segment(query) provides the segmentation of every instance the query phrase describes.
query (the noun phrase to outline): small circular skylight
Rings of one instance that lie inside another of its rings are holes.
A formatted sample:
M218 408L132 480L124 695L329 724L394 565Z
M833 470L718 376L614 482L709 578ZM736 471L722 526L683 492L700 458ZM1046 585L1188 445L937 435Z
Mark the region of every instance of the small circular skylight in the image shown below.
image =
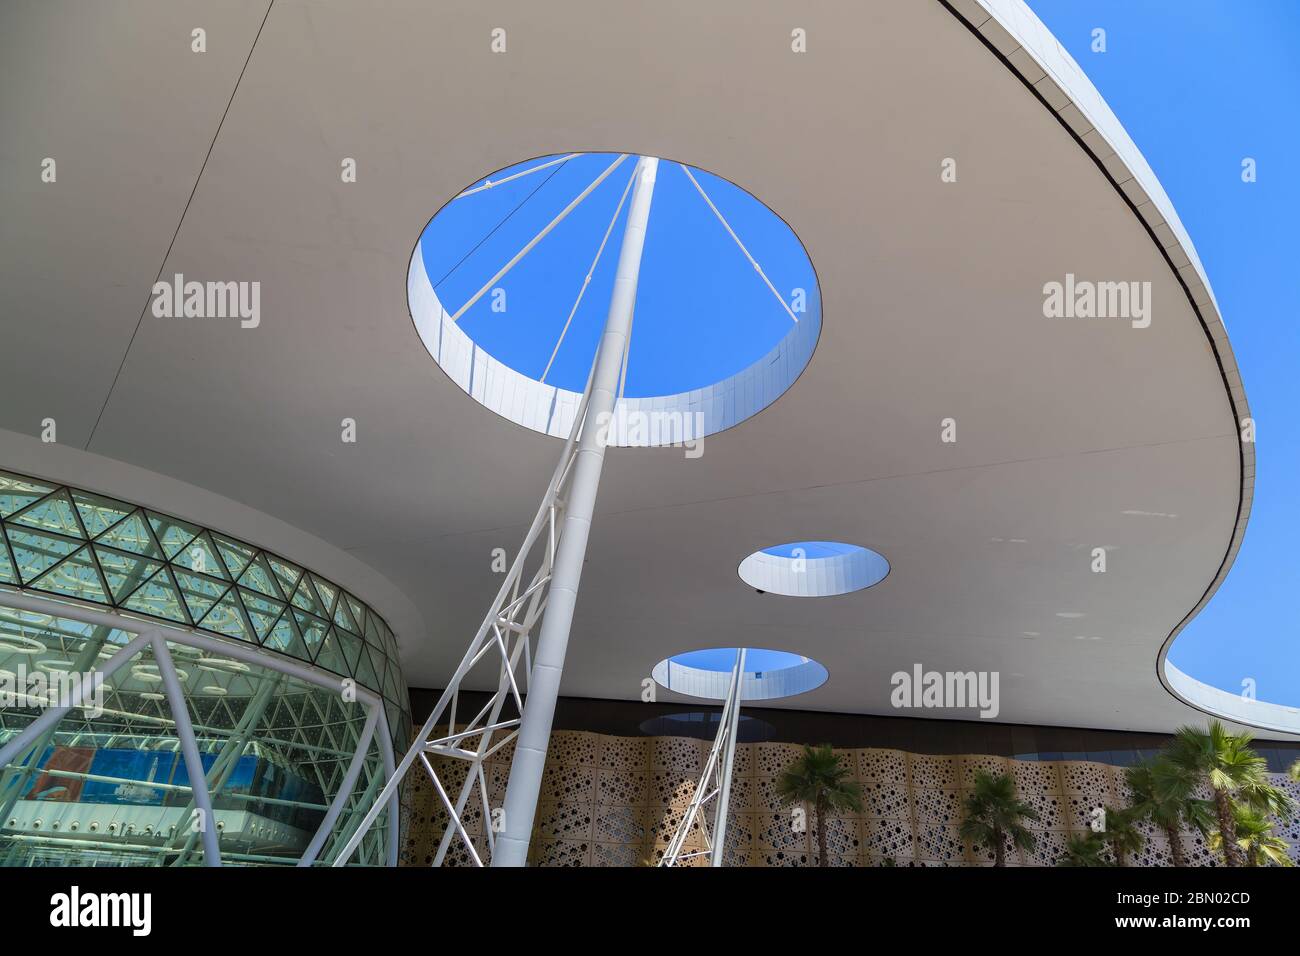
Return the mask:
M465 188L432 217L419 238L408 271L408 304L419 335L434 360L458 386L486 407L518 424L559 438L569 435L607 317L628 209L635 155L592 153L547 156L506 167ZM810 259L792 228L759 200L727 179L663 158L655 168L631 332L609 443L618 446L660 446L687 443L736 425L770 405L796 380L811 358L821 327L820 292Z
M739 565L738 574L743 582L762 592L794 597L823 597L843 594L868 588L882 581L890 571L889 562L881 555L864 547L828 541L803 541L769 547L748 556Z
M820 686L829 678L826 668L811 658L789 652L751 648L745 651L745 664L741 696L741 701L773 700L803 694ZM738 649L732 648L713 648L682 653L661 661L652 669L652 677L662 687L692 697L713 700L724 700L727 695Z

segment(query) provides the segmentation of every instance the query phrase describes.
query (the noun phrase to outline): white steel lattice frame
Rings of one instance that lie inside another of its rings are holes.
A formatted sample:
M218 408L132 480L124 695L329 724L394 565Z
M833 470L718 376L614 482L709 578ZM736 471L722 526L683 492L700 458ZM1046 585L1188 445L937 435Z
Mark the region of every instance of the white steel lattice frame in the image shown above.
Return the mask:
M426 721L367 816L337 858L335 866L345 862L415 761L421 764L450 819L432 864L441 867L454 837L460 837L475 867L484 863L462 819L467 805L476 794L483 811L489 854L495 843L493 816L482 764L516 739L524 708L521 681L526 695L531 667L531 635L544 612L565 511L565 494L577 457L579 437L590 397L590 380L572 433L565 446L542 501L499 590L473 641ZM472 670L484 663L497 667L497 686L487 702L464 724L457 726L462 682ZM454 803L428 755L468 762L468 771ZM507 704L512 704L513 716L501 718ZM525 571L531 559L538 563L530 575ZM445 734L436 731L446 714Z
M608 419L615 407L629 353L631 321L641 257L658 159L640 156L628 185L632 192L607 320L572 428L542 501L496 596L461 661L412 744L334 865L345 863L387 799L391 799L415 761L419 760L449 818L432 865L442 865L454 837L459 837L473 866L485 863L463 823L467 805L475 795L483 813L486 848L495 865L524 865L556 694L607 440ZM496 665L496 690L464 726L457 724L462 683L475 667ZM493 815L483 763L512 742L517 742L502 816ZM621 153L597 178L495 275L478 296L512 267L628 157ZM469 763L465 779L454 802L429 755ZM629 191L626 187L578 295L580 300ZM531 636L538 628L538 692L530 693L535 677ZM557 577L558 608L540 628ZM475 300L473 296L451 319L457 319ZM497 854L498 831L505 842L504 852ZM521 679L532 710L526 711ZM446 733L435 730L446 716ZM508 703L514 716L501 716Z
M743 684L746 650L740 647L737 651L726 698L723 703L718 730L693 796L658 866L672 867L692 858L708 856L712 867L721 867L724 863L728 811ZM684 851L685 844L697 819L704 844L703 850ZM705 805L712 802L712 830L706 820Z

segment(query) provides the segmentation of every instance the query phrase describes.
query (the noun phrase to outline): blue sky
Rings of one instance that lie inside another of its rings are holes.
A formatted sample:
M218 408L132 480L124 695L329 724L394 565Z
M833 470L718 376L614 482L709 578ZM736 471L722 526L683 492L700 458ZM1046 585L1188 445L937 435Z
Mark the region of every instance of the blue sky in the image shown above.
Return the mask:
M1150 163L1189 232L1213 286L1235 352L1258 431L1254 506L1241 553L1217 595L1175 642L1169 657L1181 670L1224 689L1240 693L1244 678L1254 679L1259 699L1300 706L1300 667L1295 618L1300 507L1295 483L1300 464L1300 271L1295 262L1300 191L1293 165L1300 152L1300 4L1292 0L1142 0L1028 0L1029 5L1089 76ZM1257 160L1258 182L1241 182L1242 158ZM1106 30L1106 53L1091 52L1093 29Z
M771 546L763 549L765 553L780 557L794 557L794 549L802 549L802 557L807 559L831 557L864 550L861 546L836 542L824 541L800 541Z
M735 649L699 649L672 658L676 663L702 669L720 671L730 671L735 661ZM745 669L747 673L775 670L797 665L804 660L799 655L782 651L762 649L748 649L746 656Z
M672 394L716 383L758 360L792 330L792 319L764 284L676 162L660 162L643 256L626 387L628 397ZM469 336L499 360L534 379L542 373L633 169L635 157L629 157L498 284L505 291L505 311L495 311L491 293L478 301L459 322ZM427 273L445 307L453 314L616 157L595 153L452 202L435 216L423 234L422 253ZM692 172L788 303L797 287L806 290L809 311L819 308L813 269L798 239L783 221L742 189L710 174ZM578 391L583 389L607 311L627 207L626 201L547 382ZM524 162L488 177L495 179L542 163L546 158Z

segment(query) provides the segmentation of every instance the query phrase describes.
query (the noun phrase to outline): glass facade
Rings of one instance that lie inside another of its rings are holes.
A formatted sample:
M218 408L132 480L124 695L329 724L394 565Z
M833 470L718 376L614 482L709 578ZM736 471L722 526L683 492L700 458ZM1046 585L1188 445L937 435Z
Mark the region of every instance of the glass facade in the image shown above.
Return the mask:
M409 705L394 636L381 616L344 588L281 556L216 531L127 502L25 476L0 471L0 583L71 598L253 644L353 680L383 697L389 727L400 750L411 736Z
M0 745L12 751L0 767L0 865L196 865L206 863L195 798L182 742L191 726L212 808L222 864L293 865L309 851L316 866L330 864L360 822L387 778L385 762L411 738L410 707L393 634L379 614L345 588L286 558L225 534L131 503L31 477L0 472ZM156 621L175 669L186 714L177 719L153 645L144 641L106 677L116 654L151 625ZM390 854L389 815L381 814L350 862L380 866ZM94 688L90 696L43 730L31 725L75 687ZM372 702L381 708L391 736L365 731ZM60 603L100 606L97 612Z
M72 709L51 728L28 739L0 773L0 866L196 865L204 862L195 804L175 720L152 647L146 646L107 678L84 706ZM263 667L184 643L185 634L165 643L179 679L210 792L222 864L295 864L304 853L343 784L366 723L366 708L338 692L275 669L276 657L257 651L269 664ZM58 616L0 607L0 744L15 740L77 678L101 669L135 635ZM359 822L386 778L380 735L371 736L359 775L314 862L328 865ZM388 818L384 814L362 843L352 862L379 866L386 859Z

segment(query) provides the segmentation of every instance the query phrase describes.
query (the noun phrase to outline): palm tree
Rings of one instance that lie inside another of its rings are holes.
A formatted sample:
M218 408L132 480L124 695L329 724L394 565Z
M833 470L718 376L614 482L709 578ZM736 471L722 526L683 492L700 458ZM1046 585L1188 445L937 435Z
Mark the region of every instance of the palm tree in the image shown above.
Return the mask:
M1262 813L1249 807L1237 805L1234 809L1234 822L1237 850L1242 854L1246 866L1256 867L1271 863L1281 866L1294 866L1288 854L1289 844L1284 840L1273 835L1272 822ZM1211 849L1221 849L1223 845L1221 832L1216 828L1209 835Z
M1187 777L1165 759L1160 758L1152 762L1145 762L1129 768L1125 772L1126 781L1132 793L1131 809L1136 812L1136 819L1148 819L1166 835L1171 851L1175 868L1187 866L1181 838L1181 829L1185 823L1207 833L1211 824L1212 816L1209 802L1196 799Z
M1077 834L1070 837L1064 854L1057 865L1064 867L1102 867L1110 865L1104 857L1105 846L1099 834L1090 831L1084 834Z
M826 835L826 824L831 813L862 812L862 788L848 778L852 772L844 766L828 743L816 747L805 745L803 754L781 774L777 781L777 792L787 805L801 804L813 806L818 848L818 866L829 866Z
M976 772L973 791L963 800L964 816L959 828L960 835L964 840L993 848L995 867L1004 867L1005 843L1009 838L1013 845L1028 852L1033 850L1036 844L1035 836L1024 826L1022 821L1040 819L1037 810L1016 798L1014 783L1009 774L994 776L983 770Z
M1189 726L1179 728L1165 755L1172 769L1171 776L1190 789L1203 784L1210 789L1212 803L1219 830L1226 838L1219 841L1226 866L1242 866L1242 857L1235 833L1234 808L1239 802L1256 811L1288 820L1295 806L1289 795L1269 781L1266 761L1249 747L1252 737L1249 732L1231 733L1219 720L1212 720L1205 731Z
M1102 841L1110 846L1114 853L1117 866L1126 867L1129 854L1140 852L1146 841L1136 825L1141 818L1134 808L1118 809L1106 808L1105 821L1105 828L1099 835Z
M1293 763L1289 769L1288 773L1291 778L1300 782L1300 758L1294 763Z

